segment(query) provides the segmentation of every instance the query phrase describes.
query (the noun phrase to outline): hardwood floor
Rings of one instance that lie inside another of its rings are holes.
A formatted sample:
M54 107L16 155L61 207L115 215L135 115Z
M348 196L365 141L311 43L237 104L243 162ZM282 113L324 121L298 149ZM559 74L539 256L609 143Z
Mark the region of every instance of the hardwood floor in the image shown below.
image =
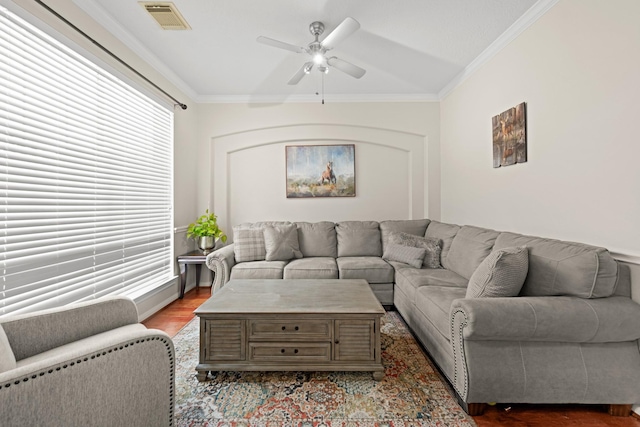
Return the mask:
M482 416L473 417L479 427L507 426L512 427L634 427L640 427L640 418L635 414L629 417L611 417L603 406L595 405L549 405L499 404L488 408ZM160 329L173 336L194 317L193 311L210 297L210 288L196 288L186 293L184 299L175 301L143 322L148 328Z

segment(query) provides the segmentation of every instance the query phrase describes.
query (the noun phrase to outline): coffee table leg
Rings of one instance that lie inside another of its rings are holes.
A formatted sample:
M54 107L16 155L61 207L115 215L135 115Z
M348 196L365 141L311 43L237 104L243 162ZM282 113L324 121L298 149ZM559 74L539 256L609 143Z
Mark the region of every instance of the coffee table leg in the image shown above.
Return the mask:
M196 375L197 379L199 382L203 382L206 381L207 377L208 371L202 371L198 370Z
M384 376L384 372L382 371L374 371L373 374L373 379L376 381L380 381L382 380Z

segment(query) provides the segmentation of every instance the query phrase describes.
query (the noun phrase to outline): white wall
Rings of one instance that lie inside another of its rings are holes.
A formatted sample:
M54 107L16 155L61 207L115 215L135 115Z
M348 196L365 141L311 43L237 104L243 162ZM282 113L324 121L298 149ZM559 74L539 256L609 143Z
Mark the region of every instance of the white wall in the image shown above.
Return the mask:
M231 236L231 226L242 222L263 220L332 221L367 219L375 220L421 218L439 210L439 176L428 173L429 155L437 151L439 143L439 108L437 103L327 103L323 105L318 102L274 105L208 104L199 106L200 150L198 173L200 178L198 198L200 210L213 209L225 231ZM287 199L285 192L285 145L356 144L356 198Z
M636 0L618 0L611 2L596 0L562 0L535 23L445 98L441 103L442 217L444 221L589 243L606 247L626 260L637 263L640 259L640 147L637 127L640 93L640 3ZM493 169L491 117L523 101L527 103L528 163ZM634 298L640 302L640 284L634 280Z

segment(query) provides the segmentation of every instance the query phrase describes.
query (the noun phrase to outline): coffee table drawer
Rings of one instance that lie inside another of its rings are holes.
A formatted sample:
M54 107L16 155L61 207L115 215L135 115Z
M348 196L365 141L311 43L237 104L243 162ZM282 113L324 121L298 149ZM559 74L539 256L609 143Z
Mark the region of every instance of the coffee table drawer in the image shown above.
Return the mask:
M287 337L295 338L316 339L330 339L332 335L332 321L319 319L317 320L250 320L249 330L250 339L265 339L269 338L280 339Z
M250 359L254 361L315 361L327 361L331 360L331 343L307 343L303 342L281 343L269 343L259 342L257 343L249 343L250 353Z

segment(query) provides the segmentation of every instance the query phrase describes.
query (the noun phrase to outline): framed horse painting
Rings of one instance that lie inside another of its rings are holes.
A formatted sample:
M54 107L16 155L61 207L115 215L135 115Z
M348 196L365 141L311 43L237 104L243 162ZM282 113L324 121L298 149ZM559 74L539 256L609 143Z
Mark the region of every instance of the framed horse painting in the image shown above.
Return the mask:
M355 144L345 145L306 145L286 146L286 198L341 197L354 197L356 193L355 172Z

